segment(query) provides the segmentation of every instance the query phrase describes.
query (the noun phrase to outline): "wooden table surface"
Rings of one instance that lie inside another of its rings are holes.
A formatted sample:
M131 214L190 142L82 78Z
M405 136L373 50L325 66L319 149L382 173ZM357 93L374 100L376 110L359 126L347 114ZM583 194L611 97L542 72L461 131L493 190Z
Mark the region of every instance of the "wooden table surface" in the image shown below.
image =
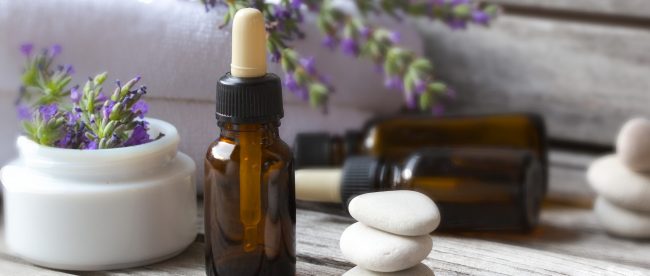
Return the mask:
M447 275L650 275L650 241L629 240L616 238L606 234L594 216L590 208L594 195L585 183L584 172L586 165L595 157L591 155L557 151L551 153L551 183L549 195L542 212L540 226L530 234L504 233L432 233L433 250L423 262L439 276ZM338 247L338 242L341 232L354 221L342 213L336 206L307 203L299 203L297 213L297 233L298 275L340 275L354 266L344 259ZM0 275L204 275L203 234L200 234L195 241L184 253L170 260L148 266L124 270L101 272L79 272L57 271L34 266L11 255L7 251L4 240L0 241ZM203 233L202 218L199 224L200 233Z

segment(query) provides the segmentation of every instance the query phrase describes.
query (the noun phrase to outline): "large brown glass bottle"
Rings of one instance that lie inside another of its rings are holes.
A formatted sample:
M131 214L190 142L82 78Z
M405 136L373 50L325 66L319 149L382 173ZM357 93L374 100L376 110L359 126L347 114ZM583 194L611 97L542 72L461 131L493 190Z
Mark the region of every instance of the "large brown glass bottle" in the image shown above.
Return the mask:
M407 189L424 193L434 200L441 213L440 230L513 230L526 231L532 229L537 224L540 208L540 204L544 194L539 163L530 151L522 150L492 149L465 149L439 149L416 152L405 160L403 165L383 161L367 156L360 156L348 158L343 169L340 187L342 202L346 205L349 200L356 195L374 191Z
M205 183L204 192L206 239L206 262L208 275L294 275L296 259L295 250L295 197L290 148L279 138L278 131L279 122L261 124L242 124L220 123L221 135L208 149L205 162ZM260 178L259 202L255 209L259 210L259 214L250 217L255 225L253 230L247 229L245 215L241 210L243 190L240 167L242 159L242 143L246 143L245 137L260 137L260 141L251 141L261 146Z
M295 163L297 169L318 167L341 166L348 156L361 155L369 155L384 161L395 162L401 161L416 151L428 148L493 148L527 150L531 151L541 164L544 181L547 177L547 146L545 125L543 119L539 115L524 113L510 113L504 114L438 117L409 115L373 119L366 123L361 131L349 131L343 136L337 136L326 133L302 133L297 135L294 143Z

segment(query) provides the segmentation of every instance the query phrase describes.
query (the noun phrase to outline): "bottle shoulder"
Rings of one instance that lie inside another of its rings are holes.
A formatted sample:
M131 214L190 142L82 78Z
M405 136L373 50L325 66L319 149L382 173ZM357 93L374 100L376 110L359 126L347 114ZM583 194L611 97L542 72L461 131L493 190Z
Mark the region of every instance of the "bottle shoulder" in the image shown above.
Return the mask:
M212 163L225 163L231 161L239 162L239 154L241 146L237 141L224 137L220 137L209 145L206 154L206 159ZM290 147L287 143L280 139L274 139L272 143L262 144L264 155L276 159L289 163L293 158Z

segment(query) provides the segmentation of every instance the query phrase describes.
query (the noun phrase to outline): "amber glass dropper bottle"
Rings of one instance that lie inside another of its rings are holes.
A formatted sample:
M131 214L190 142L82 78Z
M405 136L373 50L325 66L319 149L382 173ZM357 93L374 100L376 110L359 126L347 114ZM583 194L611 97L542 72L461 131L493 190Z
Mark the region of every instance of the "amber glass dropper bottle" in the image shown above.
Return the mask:
M295 247L295 199L292 155L289 146L279 138L278 128L283 114L281 80L276 76L266 72L266 34L263 15L259 10L249 8L238 11L233 20L233 38L231 71L220 79L217 85L217 121L221 130L220 137L210 145L206 154L204 198L206 243L206 270L208 275L230 276L267 275L294 275L296 262Z
M494 149L430 149L417 152L407 158L402 165L379 160L369 156L359 156L347 158L343 169L300 169L296 171L296 198L307 201L341 203L346 206L350 199L356 195L375 191L409 189L424 193L434 200L441 212L440 230L469 231L492 231L503 230L528 231L537 224L540 208L540 203L544 194L542 183L542 173L539 163L530 151L524 150Z

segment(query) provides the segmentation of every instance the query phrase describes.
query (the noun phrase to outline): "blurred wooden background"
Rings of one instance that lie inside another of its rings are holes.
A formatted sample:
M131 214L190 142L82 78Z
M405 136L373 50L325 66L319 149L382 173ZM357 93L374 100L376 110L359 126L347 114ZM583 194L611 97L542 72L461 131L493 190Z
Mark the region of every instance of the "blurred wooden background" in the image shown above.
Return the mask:
M602 148L610 147L620 125L632 115L650 115L650 1L640 0L493 0L489 2L502 4L506 12L489 28L471 28L466 32L452 32L435 24L420 22L420 29L424 36L426 54L434 61L440 77L453 85L458 90L459 100L451 107L455 111L467 112L486 111L526 110L540 112L547 120L553 142L558 145L581 145Z

